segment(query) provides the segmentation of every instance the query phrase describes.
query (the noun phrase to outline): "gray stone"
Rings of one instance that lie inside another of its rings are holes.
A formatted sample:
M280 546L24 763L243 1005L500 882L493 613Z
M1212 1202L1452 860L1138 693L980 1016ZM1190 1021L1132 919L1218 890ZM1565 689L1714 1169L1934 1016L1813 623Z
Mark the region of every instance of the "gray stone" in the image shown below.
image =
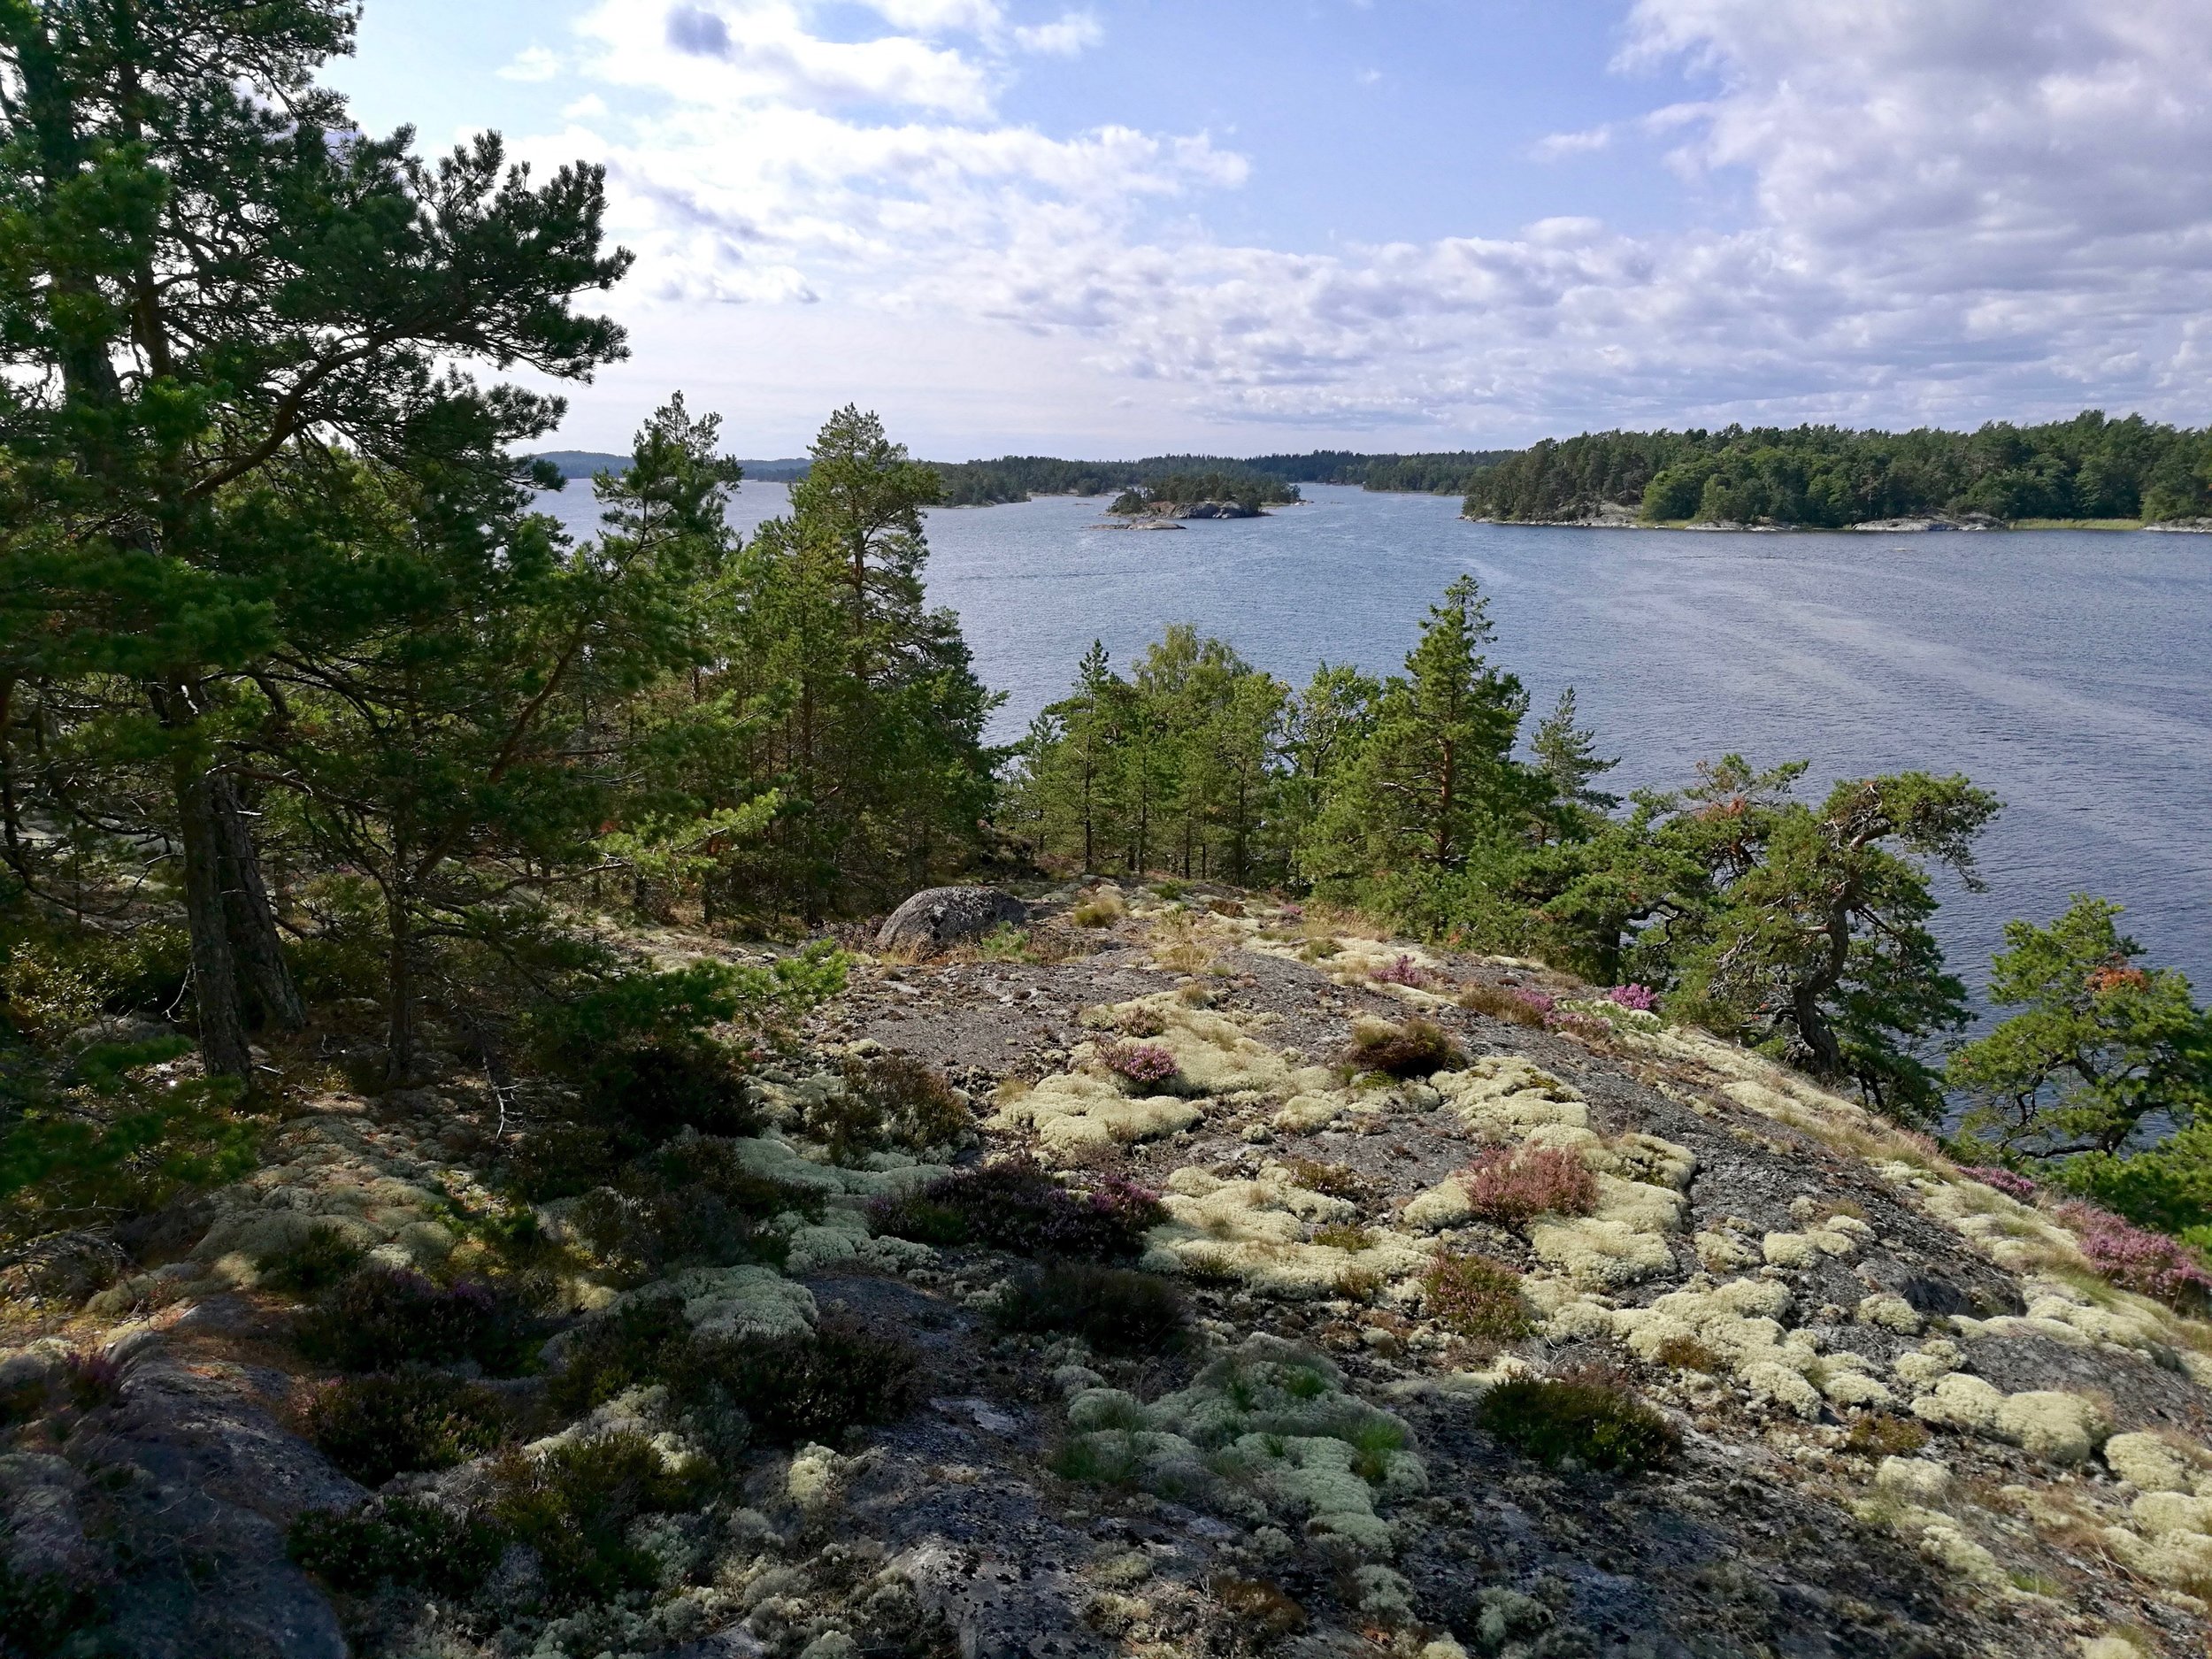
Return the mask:
M924 890L907 899L883 925L876 941L879 950L900 955L925 956L981 937L1003 926L1018 926L1027 920L1027 908L1021 901L998 889L981 887L948 887Z

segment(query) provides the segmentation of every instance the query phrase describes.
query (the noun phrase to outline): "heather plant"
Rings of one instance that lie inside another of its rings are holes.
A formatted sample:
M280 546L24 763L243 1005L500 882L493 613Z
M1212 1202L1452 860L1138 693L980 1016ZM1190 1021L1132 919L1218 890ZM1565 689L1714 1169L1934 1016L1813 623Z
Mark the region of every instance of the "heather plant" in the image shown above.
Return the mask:
M1101 1060L1109 1069L1129 1082L1143 1087L1154 1087L1172 1079L1180 1069L1172 1053L1159 1044L1139 1041L1123 1041L1107 1045L1101 1052Z
M1034 1256L1107 1260L1132 1257L1142 1251L1144 1233L1167 1218L1156 1193L1118 1178L1105 1179L1083 1194L1071 1192L1031 1159L1008 1158L956 1171L929 1185L916 1199L882 1199L871 1205L871 1218L879 1231L914 1237L901 1229L918 1225L940 1233L949 1231L947 1217L958 1217L961 1240Z
M2075 1233L2081 1251L2097 1271L2116 1286L2143 1294L2182 1311L2202 1312L2212 1301L2212 1278L2198 1252L2174 1238L2144 1230L2089 1203L2076 1202L2060 1206L2056 1215Z
M1401 953L1391 962L1371 971L1368 977L1375 983L1397 985L1413 988L1429 988L1442 982L1442 976L1414 962L1409 956Z
M1598 1194L1595 1177L1577 1152L1566 1148L1527 1145L1512 1148L1494 1148L1480 1153L1461 1171L1458 1179L1476 1216L1501 1225L1517 1225L1540 1214L1588 1215L1595 1209Z
M1155 1274L1085 1263L1054 1262L1020 1276L1002 1297L994 1317L1004 1329L1034 1333L1064 1333L1080 1337L1097 1351L1117 1355L1154 1355L1181 1347L1186 1340L1186 1311L1181 1294L1171 1282Z
M1606 993L1608 999L1622 1008L1637 1012L1655 1012L1658 998L1656 991L1639 984L1631 983L1614 987Z
M1521 1288L1521 1275L1507 1265L1479 1255L1447 1251L1437 1256L1421 1277L1424 1310L1457 1335L1476 1340L1506 1341L1524 1337L1535 1328L1535 1316Z
M363 1247L339 1227L319 1224L296 1240L256 1258L257 1282L264 1288L302 1294L315 1294L334 1286L359 1267L366 1254Z
M288 1551L296 1563L335 1588L360 1594L388 1583L459 1597L472 1594L493 1570L505 1544L500 1531L475 1514L459 1514L428 1500L396 1497L375 1500L349 1513L310 1509L297 1516L288 1532Z
M1464 1056L1448 1033L1432 1021L1416 1017L1394 1025L1383 1022L1363 1022L1356 1025L1344 1057L1346 1064L1401 1079L1423 1078L1463 1063Z
M414 1369L341 1379L322 1386L306 1409L307 1437L345 1473L371 1488L380 1486L399 1472L446 1469L495 1448L511 1432L511 1411L494 1390L431 1369Z
M1577 1371L1549 1378L1517 1377L1495 1386L1484 1397L1477 1416L1481 1426L1500 1440L1542 1463L1615 1473L1634 1473L1668 1462L1679 1446L1679 1437L1667 1421L1609 1376L1595 1371Z
M1478 980L1463 985L1456 998L1459 1006L1512 1024L1532 1028L1543 1026L1549 999L1540 1008L1532 995Z
M690 1509L703 1498L710 1471L698 1463L672 1466L652 1440L634 1432L621 1431L559 1443L539 1454L512 1453L494 1468L491 1518L508 1540L536 1551L549 1601L557 1606L605 1599L621 1592L651 1589L659 1580L658 1562L631 1540L632 1525L644 1516Z
M869 1103L876 1111L880 1133L894 1144L914 1153L925 1153L956 1145L973 1125L968 1102L941 1071L911 1056L891 1051L866 1060L849 1059L842 1071L847 1093Z
M2039 1190L2035 1180L2016 1171L1998 1166L1959 1165L1958 1173L1970 1179L1978 1182L2022 1202L2032 1202Z
M307 1356L349 1371L369 1371L411 1363L437 1364L471 1357L496 1375L512 1375L522 1370L544 1332L509 1290L480 1281L465 1280L445 1287L412 1271L371 1266L362 1268L326 1293L296 1325L296 1340Z

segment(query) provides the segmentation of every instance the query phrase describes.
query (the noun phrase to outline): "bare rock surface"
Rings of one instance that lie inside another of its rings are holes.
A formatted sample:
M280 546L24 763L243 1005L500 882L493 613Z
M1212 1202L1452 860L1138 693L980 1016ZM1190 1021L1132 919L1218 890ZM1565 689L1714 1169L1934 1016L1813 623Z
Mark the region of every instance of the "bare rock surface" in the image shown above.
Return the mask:
M2204 1653L2212 1626L2212 1328L2099 1279L2052 1208L2004 1198L1846 1099L1701 1034L1617 1010L1535 965L1428 950L1200 883L1169 891L1130 882L1112 895L942 889L916 896L757 1082L771 1125L727 1148L820 1198L780 1271L591 1243L576 1199L510 1201L516 1108L464 1073L371 1101L328 1088L284 1119L254 1175L130 1235L126 1271L73 1313L23 1327L0 1361L4 1555L16 1578L82 1590L106 1653L462 1659L1835 1659L2144 1658ZM304 1298L268 1286L254 1263L311 1224L337 1228L377 1262L453 1280L495 1259L487 1240L523 1233L558 1338L536 1371L482 1384L518 1414L508 1442L438 1470L403 1471L378 1494L482 1516L495 1481L591 1437L634 1431L678 1462L715 1444L724 1473L689 1510L635 1519L624 1538L651 1571L590 1605L535 1603L543 1561L511 1547L479 1586L338 1590L293 1563L285 1532L301 1513L360 1514L371 1496L302 1437L303 1400L333 1379L291 1340ZM711 1432L649 1377L584 1412L549 1413L547 1386L595 1310L698 1271L754 1275L795 1307L908 1345L918 1371L910 1410L797 1445ZM1118 1176L1165 1195L1140 1265L1175 1281L1188 1340L1113 1352L1009 1319L1005 1299L1039 1264L981 1243L897 1236L879 1198L926 1187L942 1162L1035 1156L1079 1193ZM1642 1473L1543 1463L1500 1432L1485 1402L1517 1377L1594 1378L1658 1411L1679 1448ZM972 1102L975 1123L957 1148L846 1148L809 1137L861 1064L890 1051L941 1069ZM1453 1194L1470 1159L1531 1144L1571 1148L1601 1177L1590 1217L1485 1217ZM1515 1277L1531 1316L1523 1335L1468 1335L1425 1287L1434 1255L1479 1256ZM1357 1063L1361 1034L1419 1017L1452 1050L1430 1077L1386 1077ZM1080 1110L1137 1098L1108 1062L1136 1042L1169 1054L1156 1113L1077 1134ZM1572 1018L1499 1018L1471 1005L1540 989ZM1016 920L1024 941L987 956L943 946ZM765 954L672 929L656 949ZM1271 1375L1290 1364L1296 1398L1263 1422ZM1127 1463L1098 1458L1096 1435L1127 1435Z

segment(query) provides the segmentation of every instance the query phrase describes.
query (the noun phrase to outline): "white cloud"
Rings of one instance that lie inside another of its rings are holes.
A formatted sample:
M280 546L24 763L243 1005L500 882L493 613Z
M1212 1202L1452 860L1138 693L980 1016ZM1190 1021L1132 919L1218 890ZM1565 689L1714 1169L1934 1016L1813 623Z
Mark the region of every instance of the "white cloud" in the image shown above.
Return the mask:
M533 45L524 50L511 62L495 72L500 78L518 81L544 81L554 78L561 72L562 63L554 52L541 45Z
M1207 195L1241 183L1248 164L1206 137L1107 127L1054 136L997 113L1016 50L1078 50L1097 36L1087 12L1037 22L994 0L867 0L882 30L864 39L831 39L804 0L606 0L582 25L593 74L661 97L657 113L618 129L604 119L533 147L546 157L590 152L608 162L621 234L645 253L639 282L652 296L944 318L1072 345L1113 394L1140 385L1155 407L1198 417L1333 428L1435 426L1470 435L1595 422L1714 419L1955 419L2101 403L2193 410L2212 337L2212 41L2194 0L1635 0L1618 66L1707 81L1710 95L1535 145L1539 157L1655 144L1688 176L1742 180L1745 223L1630 237L1584 218L1548 218L1512 236L1339 247L1322 255L1228 244L1202 229Z
M1103 40L1103 29L1095 16L1088 12L1070 12L1050 24L1018 27L1014 31L1014 39L1026 50L1048 55L1076 56Z

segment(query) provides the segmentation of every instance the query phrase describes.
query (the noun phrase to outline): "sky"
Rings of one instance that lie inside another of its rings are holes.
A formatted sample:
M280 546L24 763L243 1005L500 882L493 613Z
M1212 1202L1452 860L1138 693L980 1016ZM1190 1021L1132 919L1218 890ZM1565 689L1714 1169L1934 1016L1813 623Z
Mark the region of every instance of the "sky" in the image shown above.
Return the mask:
M764 457L798 454L830 409L857 402L926 457L1508 447L1594 427L1816 422L1890 426L2061 418L2089 406L2203 426L2212 380L2212 38L2204 0L365 0L357 56L328 70L368 128L412 125L427 151L492 127L541 173L580 160L606 168L610 228L637 264L603 305L629 328L632 357L572 391L563 443L614 449L671 390L722 415L726 449Z

